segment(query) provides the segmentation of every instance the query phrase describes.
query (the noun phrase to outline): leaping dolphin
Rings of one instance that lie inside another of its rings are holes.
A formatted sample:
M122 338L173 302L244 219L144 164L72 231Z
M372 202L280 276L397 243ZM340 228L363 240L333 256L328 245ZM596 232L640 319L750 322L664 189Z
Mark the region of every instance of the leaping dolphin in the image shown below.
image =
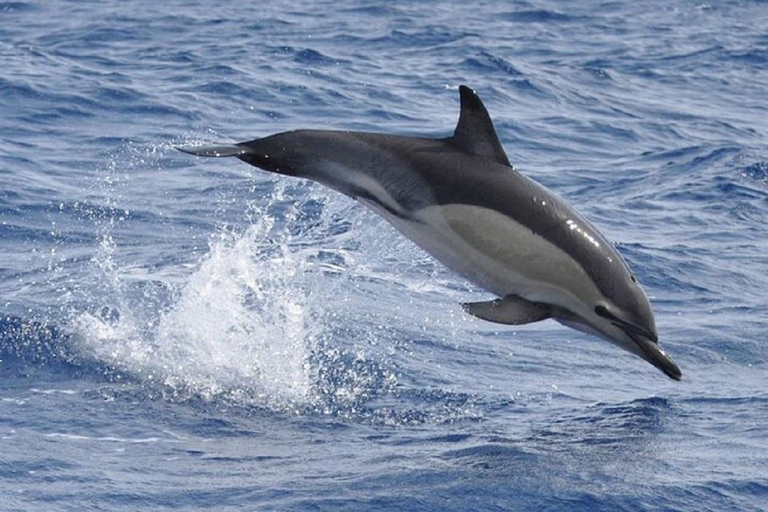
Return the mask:
M510 163L500 143L490 117L480 98L468 87L460 86L461 109L457 127L451 137L432 139L359 132L299 129L241 143L177 148L193 155L215 157L234 157L266 171L313 180L363 203L443 264L499 298L495 300L463 304L464 311L486 321L519 326L551 318L567 326L600 336L651 363L672 379L681 380L681 370L659 346L654 317L647 296L614 246L572 207L549 190L518 172Z

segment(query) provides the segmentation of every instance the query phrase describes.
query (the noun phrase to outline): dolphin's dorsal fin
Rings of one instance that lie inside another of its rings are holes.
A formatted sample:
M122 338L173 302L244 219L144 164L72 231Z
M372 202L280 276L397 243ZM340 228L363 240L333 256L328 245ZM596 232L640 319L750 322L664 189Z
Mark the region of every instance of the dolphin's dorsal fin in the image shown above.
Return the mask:
M461 104L460 115L454 134L450 139L452 143L460 149L471 154L488 158L503 165L510 166L507 155L500 143L491 119L484 105L476 93L467 86L462 85L459 87Z

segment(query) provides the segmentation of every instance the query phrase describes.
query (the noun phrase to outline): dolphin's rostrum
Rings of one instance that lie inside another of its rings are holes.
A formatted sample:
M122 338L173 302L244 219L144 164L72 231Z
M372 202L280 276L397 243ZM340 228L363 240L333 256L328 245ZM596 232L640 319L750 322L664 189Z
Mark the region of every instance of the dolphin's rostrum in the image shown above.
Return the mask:
M453 136L438 139L397 136L362 132L303 130L286 132L246 142L211 146L179 147L181 151L201 156L234 156L254 166L283 175L311 179L360 201L393 224L398 230L451 269L500 298L491 301L463 304L464 310L483 320L516 326L550 318L575 329L595 334L645 359L673 379L681 380L681 371L659 346L653 313L645 293L616 249L577 211L556 195L511 167L485 106L471 88L460 86L461 112Z

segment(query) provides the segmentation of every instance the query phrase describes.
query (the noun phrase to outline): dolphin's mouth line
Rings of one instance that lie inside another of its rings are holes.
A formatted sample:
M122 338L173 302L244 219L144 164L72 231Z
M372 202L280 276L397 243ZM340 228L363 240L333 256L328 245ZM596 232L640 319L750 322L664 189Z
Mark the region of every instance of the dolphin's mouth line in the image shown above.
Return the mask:
M648 357L648 361L658 368L669 377L675 380L681 380L682 374L678 366L672 361L653 339L649 338L652 344L642 342L642 340L636 337L637 333L624 329L624 331L627 335ZM613 324L620 327L618 324Z
M613 325L621 329L631 337L632 337L632 334L639 335L649 339L650 340L655 343L658 343L658 337L654 335L645 329L640 328L634 325L621 320L622 319L615 318L616 321L612 322Z
M631 337L630 333L632 333L647 338L653 342L658 344L658 337L646 329L639 327L620 318L603 306L597 306L594 311L597 315L610 320L613 325L620 328Z
M655 359L654 354L634 335L638 333L631 332L627 330L623 330L628 336L637 346L641 348L641 350L649 356ZM617 324L613 324L620 327L622 327Z

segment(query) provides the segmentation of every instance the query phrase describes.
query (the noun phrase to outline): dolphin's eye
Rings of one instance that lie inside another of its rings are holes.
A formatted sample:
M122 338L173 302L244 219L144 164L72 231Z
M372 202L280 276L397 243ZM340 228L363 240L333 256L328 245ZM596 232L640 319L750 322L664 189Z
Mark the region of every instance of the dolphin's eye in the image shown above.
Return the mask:
M632 273L630 276L630 277L632 281L632 282L636 283L638 282L636 278Z
M601 317L609 319L613 319L617 318L613 314L609 312L605 306L599 305L594 308L595 315L596 314Z

